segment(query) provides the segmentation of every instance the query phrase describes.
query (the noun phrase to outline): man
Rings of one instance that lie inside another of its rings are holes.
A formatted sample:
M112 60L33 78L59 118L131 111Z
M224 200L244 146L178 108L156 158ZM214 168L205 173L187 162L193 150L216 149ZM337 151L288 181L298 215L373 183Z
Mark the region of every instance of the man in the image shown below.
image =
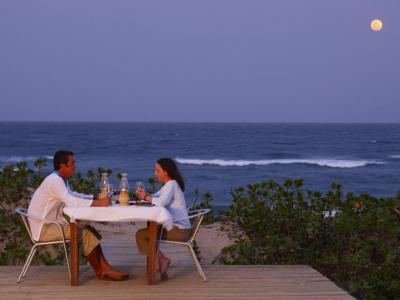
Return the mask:
M109 199L105 198L96 199L94 195L87 195L73 192L70 187L68 181L74 174L76 166L73 152L69 151L62 150L55 152L53 160L55 172L46 177L42 183L34 193L28 209L29 214L62 223L63 231L65 238L70 239L70 228L69 224L63 216L63 210L64 206L77 207L96 207L109 205ZM95 229L89 226L83 226L81 232L81 236L84 255L93 268L98 279L125 280L130 276L126 273L115 270L107 261L104 256L100 244L101 235ZM29 219L31 229L34 239L41 241L47 241L61 239L61 233L59 227L55 224L46 223L33 219Z

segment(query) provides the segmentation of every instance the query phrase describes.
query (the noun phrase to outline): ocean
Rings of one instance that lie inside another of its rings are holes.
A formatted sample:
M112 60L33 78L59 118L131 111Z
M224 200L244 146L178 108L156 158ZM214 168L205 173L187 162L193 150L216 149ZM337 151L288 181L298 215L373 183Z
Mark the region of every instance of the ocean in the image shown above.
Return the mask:
M96 170L99 166L112 169L114 173L126 172L132 187L136 181L144 181L153 175L154 165L157 159L163 157L170 157L176 160L184 176L187 188L185 192L188 204L193 201L196 187L201 193L212 192L214 205L229 205L231 201L230 192L233 188L270 179L280 182L287 178L304 178L305 189L328 190L332 182L341 183L345 192L370 193L376 196L393 196L400 191L400 124L319 124L271 123L56 123L0 122L0 168L24 160L34 169L33 162L40 157L46 157L50 159L43 173L48 173L52 171L51 157L57 149L68 149L73 151L78 165L77 171L85 174L90 169ZM110 179L117 186L117 180L114 176Z

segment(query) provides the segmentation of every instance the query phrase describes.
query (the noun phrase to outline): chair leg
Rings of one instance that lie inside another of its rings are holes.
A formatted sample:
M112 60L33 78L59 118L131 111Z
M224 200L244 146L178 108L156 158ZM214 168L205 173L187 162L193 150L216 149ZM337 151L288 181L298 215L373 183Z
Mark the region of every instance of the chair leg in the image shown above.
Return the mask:
M65 255L66 260L69 274L69 275L71 279L71 272L70 265L68 257L67 248L66 250L66 245L67 244L63 243Z
M199 273L202 278L204 282L207 282L207 280L205 275L200 264L194 251L192 247L188 244L186 244L189 249L189 251L191 254L193 261L195 264Z
M29 258L29 261L27 266L24 271L24 273L22 277L25 278L26 273L32 261L35 254L36 254L37 248L35 244L34 249L34 250Z
M31 249L31 250L24 265L18 278L17 283L21 283L20 282L23 277L25 277L26 272L29 266L31 261L31 256L32 258L34 254L36 251L36 249L35 244Z

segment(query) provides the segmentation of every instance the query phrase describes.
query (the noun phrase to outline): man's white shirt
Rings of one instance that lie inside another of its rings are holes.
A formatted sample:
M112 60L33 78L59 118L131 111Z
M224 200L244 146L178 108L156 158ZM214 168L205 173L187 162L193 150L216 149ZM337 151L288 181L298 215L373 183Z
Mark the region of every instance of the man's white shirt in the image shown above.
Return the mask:
M52 173L44 179L44 180L34 193L28 208L28 214L50 220L68 224L67 220L63 216L63 209L65 206L76 207L90 207L93 201L93 195L82 194L72 191L67 181L64 181L64 179L56 173ZM44 222L30 218L29 219L29 223L34 240L39 240L40 235Z

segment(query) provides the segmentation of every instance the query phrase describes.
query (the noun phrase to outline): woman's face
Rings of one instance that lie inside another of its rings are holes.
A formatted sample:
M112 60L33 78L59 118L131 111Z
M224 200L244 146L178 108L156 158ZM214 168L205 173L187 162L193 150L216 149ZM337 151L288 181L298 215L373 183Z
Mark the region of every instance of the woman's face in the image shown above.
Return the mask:
M155 172L154 174L157 180L160 182L164 183L170 180L171 179L167 172L163 170L161 166L157 163L155 165Z

